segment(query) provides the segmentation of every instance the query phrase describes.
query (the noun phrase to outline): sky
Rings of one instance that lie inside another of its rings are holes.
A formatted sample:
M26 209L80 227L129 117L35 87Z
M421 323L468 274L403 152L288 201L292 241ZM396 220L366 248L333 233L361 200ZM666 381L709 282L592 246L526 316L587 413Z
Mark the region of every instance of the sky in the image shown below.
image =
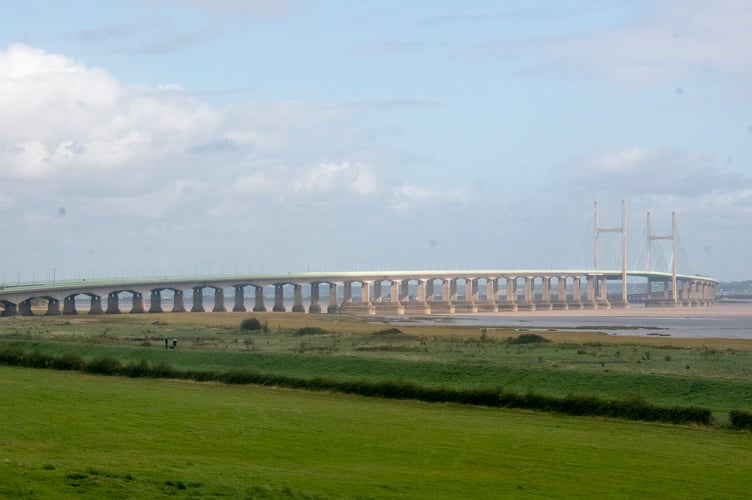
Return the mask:
M129 276L430 269L580 269L593 267L594 201L600 203L599 228L620 228L622 200L627 206L628 268L646 269L648 210L657 236L670 235L672 211L676 213L680 247L677 271L729 281L752 279L752 3L747 0L462 1L436 0L47 0L29 2L0 1L0 281ZM620 268L620 234L601 234L600 268ZM670 271L670 241L653 241L654 269Z

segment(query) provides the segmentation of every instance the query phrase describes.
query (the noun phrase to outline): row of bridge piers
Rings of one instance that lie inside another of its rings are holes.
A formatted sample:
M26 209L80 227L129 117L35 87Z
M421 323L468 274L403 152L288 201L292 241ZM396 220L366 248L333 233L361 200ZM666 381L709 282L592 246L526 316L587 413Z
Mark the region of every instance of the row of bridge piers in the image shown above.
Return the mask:
M59 298L49 295L38 295L16 303L1 301L4 306L3 316L31 315L33 301L47 300L46 315L78 314L76 296L83 295L90 297L89 314L121 314L121 294L130 293L130 313L163 313L162 292L171 292L171 312L226 312L225 289L234 288L233 312L247 312L245 288L253 288L252 312L267 312L265 288L274 287L272 312L287 312L290 298L285 292L292 286L292 312L317 314L328 313L401 315L414 314L488 313L543 310L594 309L630 306L628 298L620 294L608 295L607 275L558 276L479 278L373 280L297 283L275 283L270 285L240 284L226 287L208 284L188 288L192 293L190 309L185 305L184 290L172 286L143 290L123 288L100 294L84 291ZM679 280L676 292L672 288L672 282L664 279L648 278L647 293L644 298L646 306L700 306L713 304L715 300L715 285L708 281ZM213 304L205 304L204 290L213 289ZM304 300L304 285L308 290L308 307ZM504 287L500 287L500 281L505 279Z

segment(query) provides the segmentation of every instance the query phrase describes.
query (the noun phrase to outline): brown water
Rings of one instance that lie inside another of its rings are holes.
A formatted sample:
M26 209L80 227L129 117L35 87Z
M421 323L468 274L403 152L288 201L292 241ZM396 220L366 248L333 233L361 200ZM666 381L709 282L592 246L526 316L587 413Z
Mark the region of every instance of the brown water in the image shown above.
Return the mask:
M421 316L409 318L409 324L428 324L435 323L485 327L517 327L531 329L565 328L602 331L614 335L637 336L669 336L677 338L729 338L752 339L752 302L742 304L725 304L708 307L692 308L648 308L636 305L628 309L606 309L582 311L545 311L443 316Z

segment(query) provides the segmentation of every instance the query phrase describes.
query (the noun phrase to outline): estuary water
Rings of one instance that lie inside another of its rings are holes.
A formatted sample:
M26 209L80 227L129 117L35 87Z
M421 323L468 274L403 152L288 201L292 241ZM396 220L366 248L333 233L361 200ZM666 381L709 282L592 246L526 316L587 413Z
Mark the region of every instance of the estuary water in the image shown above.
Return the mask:
M659 336L681 338L719 338L752 339L752 302L741 304L723 304L709 307L691 308L646 308L637 304L628 309L608 309L581 311L551 311L515 312L492 314L463 314L451 316L419 316L395 318L394 324L443 324L469 326L477 325L479 328L512 327L528 330L545 330L555 328L588 331L601 331L611 335L630 336Z

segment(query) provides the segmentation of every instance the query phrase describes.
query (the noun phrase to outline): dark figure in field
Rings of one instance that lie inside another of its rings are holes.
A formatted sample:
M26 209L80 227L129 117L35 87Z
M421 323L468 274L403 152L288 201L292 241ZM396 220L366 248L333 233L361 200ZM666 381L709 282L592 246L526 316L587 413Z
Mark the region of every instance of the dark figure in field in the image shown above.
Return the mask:
M177 340L176 338L172 340L172 348L175 349L176 349L177 344Z
M168 338L165 338L165 349L168 349Z

